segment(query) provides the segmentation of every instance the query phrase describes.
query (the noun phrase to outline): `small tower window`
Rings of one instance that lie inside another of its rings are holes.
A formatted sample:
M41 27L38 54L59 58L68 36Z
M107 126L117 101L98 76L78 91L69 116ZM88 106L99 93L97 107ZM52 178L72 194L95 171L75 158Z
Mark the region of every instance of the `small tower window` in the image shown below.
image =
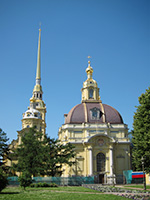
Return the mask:
M89 94L89 98L92 99L93 97L93 89L90 89Z

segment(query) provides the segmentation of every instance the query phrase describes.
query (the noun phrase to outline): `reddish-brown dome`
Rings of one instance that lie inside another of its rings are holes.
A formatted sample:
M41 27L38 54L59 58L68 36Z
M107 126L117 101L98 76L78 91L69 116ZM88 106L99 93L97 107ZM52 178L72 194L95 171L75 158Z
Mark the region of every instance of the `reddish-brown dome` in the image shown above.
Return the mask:
M117 110L110 106L105 104L99 103L91 103L87 102L89 103L83 103L79 104L72 108L66 117L65 122L65 124L70 124L93 123L104 123L119 124L123 124L123 120L121 116Z

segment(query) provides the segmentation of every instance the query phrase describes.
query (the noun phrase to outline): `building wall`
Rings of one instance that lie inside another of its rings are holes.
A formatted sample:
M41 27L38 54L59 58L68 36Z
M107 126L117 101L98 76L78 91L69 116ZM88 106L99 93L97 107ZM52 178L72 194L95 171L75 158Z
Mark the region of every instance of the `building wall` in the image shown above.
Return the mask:
M122 181L123 175L123 170L127 170L130 169L130 143L128 138L126 137L127 133L127 129L126 125L122 124L118 125L117 124L111 125L111 129L107 124L64 124L59 130L59 140L64 144L68 142L72 143L75 147L76 155L76 164L72 167L64 166L65 172L64 170L63 176L67 177L68 176L87 176L92 175L96 176L101 174L105 174L105 182L108 177L113 176L117 176L118 181ZM97 172L97 163L96 156L100 153L104 153L106 161L105 162L105 170L101 172Z
M146 184L150 185L150 174L146 174Z

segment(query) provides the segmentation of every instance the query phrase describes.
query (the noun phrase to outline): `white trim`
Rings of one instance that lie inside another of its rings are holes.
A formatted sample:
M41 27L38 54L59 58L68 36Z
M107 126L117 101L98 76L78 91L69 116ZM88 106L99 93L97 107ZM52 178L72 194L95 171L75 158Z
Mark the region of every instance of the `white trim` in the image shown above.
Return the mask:
M93 173L93 161L92 152L92 148L87 149L89 150L89 175L92 175Z
M110 175L113 175L113 148L110 148Z

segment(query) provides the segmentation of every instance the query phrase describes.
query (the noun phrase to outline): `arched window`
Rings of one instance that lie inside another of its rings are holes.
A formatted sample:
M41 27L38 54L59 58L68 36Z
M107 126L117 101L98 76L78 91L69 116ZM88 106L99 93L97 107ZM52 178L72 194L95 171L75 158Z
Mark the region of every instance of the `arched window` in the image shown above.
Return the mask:
M93 89L90 89L89 92L89 98L92 99L93 97Z
M105 170L105 155L102 153L98 153L96 157L97 165L97 172L104 172Z

